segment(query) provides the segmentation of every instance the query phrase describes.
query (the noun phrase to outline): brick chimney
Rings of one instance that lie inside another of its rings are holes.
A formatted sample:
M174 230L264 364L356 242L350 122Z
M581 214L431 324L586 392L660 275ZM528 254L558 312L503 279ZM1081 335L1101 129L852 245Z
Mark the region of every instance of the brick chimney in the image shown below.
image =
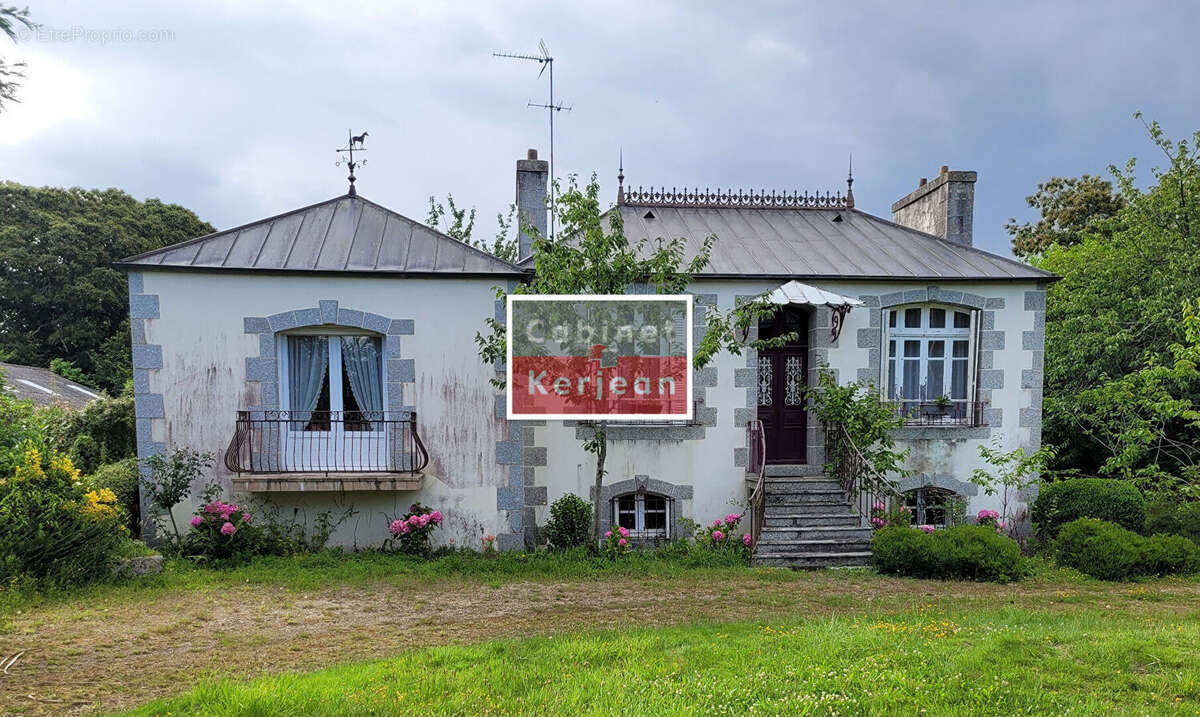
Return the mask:
M892 219L896 223L941 237L953 243L972 247L974 188L978 173L971 171L952 171L943 164L937 177L931 181L921 177L917 189L891 205Z
M516 203L518 211L519 226L533 227L543 237L547 237L547 210L548 162L537 159L537 149L528 149L526 159L516 161ZM519 236L518 251L518 261L530 256L533 237L525 231L521 231Z

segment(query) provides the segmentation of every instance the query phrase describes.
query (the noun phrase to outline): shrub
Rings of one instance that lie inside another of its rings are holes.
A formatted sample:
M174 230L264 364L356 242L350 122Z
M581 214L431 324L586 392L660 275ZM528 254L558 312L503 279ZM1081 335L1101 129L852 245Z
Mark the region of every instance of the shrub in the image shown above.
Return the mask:
M418 502L411 505L408 513L390 523L389 528L392 537L385 543L385 549L390 548L406 554L427 556L430 552L429 544L432 531L440 524L443 518L442 513Z
M631 549L629 541L629 530L618 525L613 525L610 530L604 533L604 539L603 551L606 556L611 557L616 557L628 553Z
M592 505L574 494L565 494L551 505L549 518L543 530L550 548L564 550L588 545L591 539L592 515Z
M1200 570L1200 548L1187 539L1180 536L1157 535L1147 539L1116 524L1089 518L1081 518L1063 526L1055 545L1055 554L1059 563L1104 580L1125 580L1142 575L1166 575Z
M876 529L887 527L909 527L912 523L912 517L911 510L903 503L890 510L884 502L874 502L871 508L870 524Z
M730 513L721 518L715 519L709 526L698 526L694 532L695 544L696 548L701 550L716 551L735 553L748 559L753 545L751 534L740 532L740 525L743 515L739 513Z
M87 474L91 473L103 464L116 462L136 455L136 438L134 414L134 399L132 395L125 395L115 398L104 398L91 401L81 410L64 412L57 420L49 421L48 437L56 449L68 453L77 467Z
M136 534L140 524L140 508L138 492L139 471L137 458L133 457L117 462L101 466L86 480L93 489L107 489L112 491L123 510L127 526L131 533Z
M1150 502L1147 506L1146 534L1151 535L1159 533L1183 536L1200 544L1200 502L1180 503L1174 496L1165 496Z
M1065 524L1084 517L1113 522L1131 531L1143 531L1146 521L1145 499L1132 483L1120 480L1091 478L1070 480L1044 485L1032 506L1031 517L1039 536L1044 539L1051 539L1058 535L1059 529Z
M108 489L89 490L68 457L61 455L48 455L30 446L17 469L0 479L0 585L26 577L47 585L68 586L106 577L112 572L124 541L128 540L115 495Z
M1187 538L1179 535L1167 535L1159 534L1143 539L1140 560L1142 573L1148 575L1167 575L1194 572L1200 569L1200 547Z
M181 542L181 551L184 555L221 561L238 560L269 552L264 544L263 531L252 522L252 515L237 505L216 500L202 506L193 516L190 521L191 528Z
M909 527L889 526L876 531L873 540L873 557L878 570L885 573L926 578L984 580L1003 582L1019 579L1021 575L1020 551L1014 540L998 534L993 526L961 525L929 533Z

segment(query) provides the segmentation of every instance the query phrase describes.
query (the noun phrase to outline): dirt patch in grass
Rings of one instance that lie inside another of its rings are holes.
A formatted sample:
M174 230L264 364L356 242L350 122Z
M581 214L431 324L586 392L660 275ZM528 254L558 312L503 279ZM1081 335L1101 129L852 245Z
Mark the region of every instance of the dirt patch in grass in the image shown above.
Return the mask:
M1011 607L1032 610L1110 609L1150 614L1186 614L1200 619L1200 581L1161 581L1132 585L1033 580L1011 585L978 584L891 579L860 571L789 572L785 571L746 571L735 576L702 574L641 579L621 577L558 582L491 583L470 579L404 578L299 591L276 585L250 585L199 590L114 595L27 609L13 616L0 638L0 658L24 653L0 678L0 709L13 714L76 714L117 710L181 692L209 677L249 677L291 670L313 670L346 661L389 657L412 647L469 643L504 637L553 634L600 627L673 625L703 622L884 614L917 610L946 611Z

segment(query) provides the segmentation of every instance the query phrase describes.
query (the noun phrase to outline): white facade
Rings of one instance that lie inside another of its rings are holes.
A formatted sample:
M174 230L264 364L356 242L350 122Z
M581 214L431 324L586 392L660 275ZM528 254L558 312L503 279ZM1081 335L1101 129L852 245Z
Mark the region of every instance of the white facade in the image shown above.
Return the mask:
M567 492L590 498L595 459L580 446L584 428L561 422L509 422L499 415L493 368L479 360L474 337L496 313L495 287L508 279L484 276L422 278L338 274L181 271L146 267L130 272L140 455L172 445L188 446L216 456L215 475L231 493L234 478L220 460L233 436L236 411L278 405L279 361L272 362L278 335L298 330L302 313L320 315L306 326L351 324L357 330L372 331L383 340L389 405L414 409L430 460L417 490L263 493L287 515L299 507L310 522L318 512L352 507L358 512L338 528L332 543L352 548L376 545L387 537L386 524L416 500L442 511L446 519L434 542L479 548L481 537L494 534L503 548L533 544L553 501ZM904 489L928 485L951 489L970 498L970 512L1000 506L1000 496L988 497L969 484L968 477L980 463L977 446L995 441L1005 450L1040 445L1041 385L1044 282L1016 280L983 282L810 281L815 286L866 302L848 313L838 341L831 341L829 309L815 309L810 319L809 369L826 362L842 380L880 380L883 306L937 303L975 312L978 334L974 344L973 383L988 402L984 426L905 428L897 436L911 451ZM640 484L672 498L673 517L703 521L743 510L746 502L746 421L755 414L756 361L752 352L742 356L723 355L696 376L697 415L693 425L618 427L610 431L606 484L628 490ZM757 295L780 286L780 280L698 280L692 289L701 305L714 300L723 311L732 308L736 297ZM810 420L808 461L820 463L820 435ZM193 506L179 506L177 520L186 518Z

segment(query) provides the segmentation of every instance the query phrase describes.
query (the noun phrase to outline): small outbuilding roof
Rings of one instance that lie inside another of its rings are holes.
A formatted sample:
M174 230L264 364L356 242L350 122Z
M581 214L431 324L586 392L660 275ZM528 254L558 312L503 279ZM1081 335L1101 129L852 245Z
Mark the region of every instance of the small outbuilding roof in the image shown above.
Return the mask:
M314 205L121 260L116 266L127 269L213 270L428 275L523 275L522 269L359 196L343 195Z
M3 375L3 390L22 400L29 400L39 407L61 405L71 409L79 409L91 401L102 397L100 391L63 377L47 369L10 363L0 363L0 371Z

